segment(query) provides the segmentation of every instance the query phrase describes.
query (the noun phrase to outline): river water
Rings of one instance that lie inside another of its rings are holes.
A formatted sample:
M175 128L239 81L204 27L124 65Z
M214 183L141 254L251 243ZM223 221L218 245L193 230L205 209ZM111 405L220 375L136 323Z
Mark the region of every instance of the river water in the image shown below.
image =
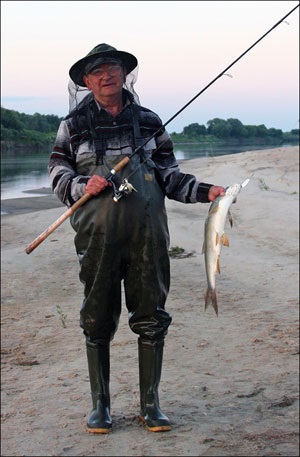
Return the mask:
M1 161L1 200L25 197L31 197L33 194L27 191L50 187L50 181L47 169L49 154L32 152L32 154L2 154ZM216 156L237 153L250 150L261 149L271 149L273 146L257 146L253 145L249 146L230 146L220 147L209 145L204 145L195 144L191 145L175 145L174 149L176 157L179 161L192 159L202 157ZM40 194L34 193L35 197Z

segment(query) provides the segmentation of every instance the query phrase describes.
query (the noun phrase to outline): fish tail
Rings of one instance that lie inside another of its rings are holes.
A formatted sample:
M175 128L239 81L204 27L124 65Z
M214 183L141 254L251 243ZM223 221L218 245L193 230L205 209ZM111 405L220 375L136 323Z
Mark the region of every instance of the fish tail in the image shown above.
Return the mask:
M218 316L218 307L217 300L216 289L215 288L211 290L211 289L208 288L206 292L205 303L205 311L210 304L211 304L215 311L217 316Z

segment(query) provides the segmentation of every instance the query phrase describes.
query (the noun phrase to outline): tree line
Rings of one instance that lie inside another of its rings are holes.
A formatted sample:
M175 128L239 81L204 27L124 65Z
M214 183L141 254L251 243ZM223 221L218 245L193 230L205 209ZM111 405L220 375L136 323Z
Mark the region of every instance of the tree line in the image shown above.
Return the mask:
M267 128L264 124L260 125L245 125L239 120L234 118L230 118L226 120L218 118L207 121L207 126L196 123L192 123L184 128L182 133L178 134L175 132L171 134L172 138L174 142L184 142L188 139L195 142L210 141L236 142L237 141L246 143L251 142L267 142L271 143L294 142L299 142L299 129L294 129L289 132L284 132L280 129L271 128Z
M224 142L223 143L233 142L246 143L257 142L279 144L286 142L299 142L299 129L294 129L289 132L283 132L282 130L273 128L266 128L265 125L244 125L240 120L232 118L226 120L217 118L208 121L206 126L193 123L185 127L181 133L171 132L171 137L174 143ZM1 107L1 143L5 151L5 145L12 144L42 146L51 146L55 140L56 134L62 118L55 115L44 115L37 113L31 115L8 109Z
M30 115L1 107L1 142L12 142L26 145L27 144L44 146L54 142L57 130L62 119L55 115L44 115L37 113Z

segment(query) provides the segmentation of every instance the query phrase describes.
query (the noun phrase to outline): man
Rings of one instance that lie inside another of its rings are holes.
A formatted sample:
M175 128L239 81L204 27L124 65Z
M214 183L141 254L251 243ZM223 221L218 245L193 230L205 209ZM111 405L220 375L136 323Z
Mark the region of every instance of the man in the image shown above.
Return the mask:
M80 266L80 279L84 286L84 296L80 316L80 323L86 338L87 356L93 405L93 409L87 421L87 431L94 433L108 433L111 427L109 383L110 371L109 348L118 326L121 309L121 282L123 281L130 329L138 335L140 401L140 419L150 431L157 432L171 430L170 419L160 410L158 392L162 366L164 340L172 318L164 308L170 285L169 237L164 198L168 197L184 203L209 202L226 191L223 187L198 182L193 175L181 173L174 155L172 142L159 117L151 111L139 105L133 87L128 85L132 72L138 65L137 59L133 55L103 43L98 45L71 67L69 75L77 92L86 89L87 94L82 100L61 123L49 164L52 188L62 202L70 206L87 192L94 197L75 211L71 218L71 224L76 233L75 244ZM118 190L120 182L111 184L104 177L122 159L128 156L140 146L139 152L133 155L119 174L120 180L130 176L130 194L119 199L117 203L112 199L113 191Z

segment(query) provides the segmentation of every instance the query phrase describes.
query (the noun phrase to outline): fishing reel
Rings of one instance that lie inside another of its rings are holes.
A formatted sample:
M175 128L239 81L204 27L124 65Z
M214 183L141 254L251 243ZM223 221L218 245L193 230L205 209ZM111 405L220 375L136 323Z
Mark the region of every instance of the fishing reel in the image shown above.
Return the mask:
M114 180L112 180L113 189L114 191L113 200L114 202L118 202L123 196L126 196L130 194L134 191L134 193L138 191L131 185L125 177L121 183L122 184L116 184L115 179L116 178L114 175Z

